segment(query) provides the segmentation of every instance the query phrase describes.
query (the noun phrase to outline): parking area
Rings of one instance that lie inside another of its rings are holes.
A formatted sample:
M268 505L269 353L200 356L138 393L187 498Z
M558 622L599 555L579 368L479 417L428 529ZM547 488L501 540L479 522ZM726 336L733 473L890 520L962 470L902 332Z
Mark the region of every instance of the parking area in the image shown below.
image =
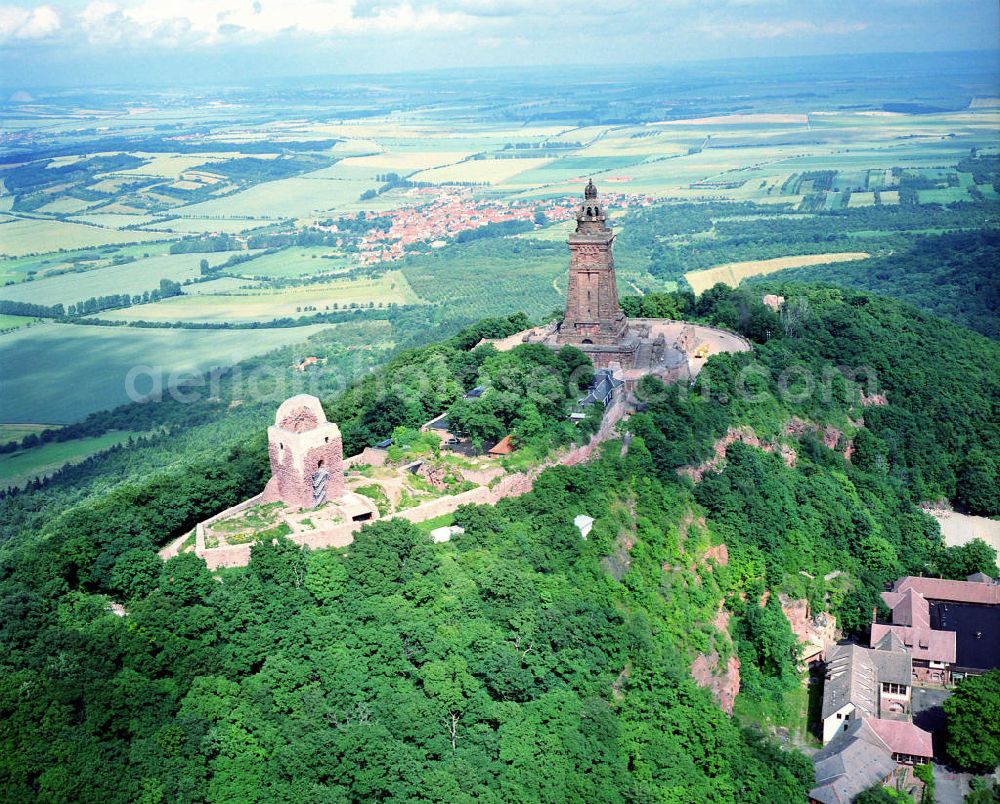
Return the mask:
M921 687L915 686L912 691L912 710L914 723L921 728L934 734L934 740L935 756L940 756L939 735L944 725L944 712L942 708L943 702L951 695L951 691L939 688Z

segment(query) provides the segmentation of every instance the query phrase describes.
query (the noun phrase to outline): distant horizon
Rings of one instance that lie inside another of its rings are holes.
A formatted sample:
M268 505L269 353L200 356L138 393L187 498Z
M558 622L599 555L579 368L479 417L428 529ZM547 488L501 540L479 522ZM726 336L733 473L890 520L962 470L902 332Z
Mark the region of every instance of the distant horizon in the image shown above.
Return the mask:
M454 69L535 68L578 65L595 73L612 65L661 65L777 57L793 58L908 53L995 52L1000 41L1000 7L995 0L815 0L609 0L586 3L549 0L173 0L53 0L38 5L0 4L0 72L13 87L89 86L125 83L132 85L204 83L206 75L218 82L326 75L384 75Z
M426 76L434 77L466 72L470 78L493 72L520 74L535 72L546 74L572 73L594 65L567 62L538 64L501 64L486 66L439 66L405 69L258 74L241 80L199 77L175 78L169 82L143 80L104 82L31 84L26 82L12 83L13 75L0 75L0 105L11 102L7 96L18 91L116 90L142 88L150 92L170 92L178 89L207 88L232 89L331 79L397 78ZM798 60L851 60L859 58L918 58L924 56L947 57L969 56L984 60L992 57L998 82L996 89L1000 96L1000 45L993 48L867 51L852 53L812 53L690 58L652 62L625 61L601 63L600 69L622 75L639 70L664 71L687 66L720 66L767 62L774 64ZM607 80L609 76L595 76L591 79L578 81L582 85L600 84ZM979 66L987 69L991 66L980 62Z

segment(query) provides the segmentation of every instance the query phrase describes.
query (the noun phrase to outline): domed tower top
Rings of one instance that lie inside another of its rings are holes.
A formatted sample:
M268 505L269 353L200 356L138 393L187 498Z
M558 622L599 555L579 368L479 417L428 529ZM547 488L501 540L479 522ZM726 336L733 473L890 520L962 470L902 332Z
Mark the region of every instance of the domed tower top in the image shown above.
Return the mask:
M578 206L576 215L577 223L576 233L589 235L610 236L610 232L606 225L606 216L597 197L597 189L591 179L585 188L583 202Z

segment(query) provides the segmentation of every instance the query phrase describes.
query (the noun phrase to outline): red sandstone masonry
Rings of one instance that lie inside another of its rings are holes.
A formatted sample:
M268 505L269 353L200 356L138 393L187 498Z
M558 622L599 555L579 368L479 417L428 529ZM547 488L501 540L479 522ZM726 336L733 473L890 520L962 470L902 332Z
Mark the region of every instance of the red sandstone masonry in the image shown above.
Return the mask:
M441 498L389 515L386 519L399 518L414 522L420 522L453 512L460 506L466 504L494 504L503 498L516 497L531 491L534 479L545 469L555 465L575 465L589 460L599 445L614 436L614 429L625 413L625 403L618 399L606 412L600 428L587 444L570 450L559 457L531 470L503 476L493 488L481 486L460 494ZM205 561L209 569L224 567L244 566L249 563L252 544L245 544L206 549L205 544L205 526L242 511L266 499L263 493L212 517L197 526L195 553ZM288 538L295 543L313 548L344 547L352 543L354 533L365 524L352 522L320 530L292 534Z

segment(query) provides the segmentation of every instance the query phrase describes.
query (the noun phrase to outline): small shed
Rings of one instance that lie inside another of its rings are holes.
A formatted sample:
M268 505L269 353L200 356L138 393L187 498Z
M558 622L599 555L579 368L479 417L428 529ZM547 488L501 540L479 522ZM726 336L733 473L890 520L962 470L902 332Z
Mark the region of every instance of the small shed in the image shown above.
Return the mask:
M514 450L511 435L507 435L491 448L488 451L488 456L497 457L511 454Z

